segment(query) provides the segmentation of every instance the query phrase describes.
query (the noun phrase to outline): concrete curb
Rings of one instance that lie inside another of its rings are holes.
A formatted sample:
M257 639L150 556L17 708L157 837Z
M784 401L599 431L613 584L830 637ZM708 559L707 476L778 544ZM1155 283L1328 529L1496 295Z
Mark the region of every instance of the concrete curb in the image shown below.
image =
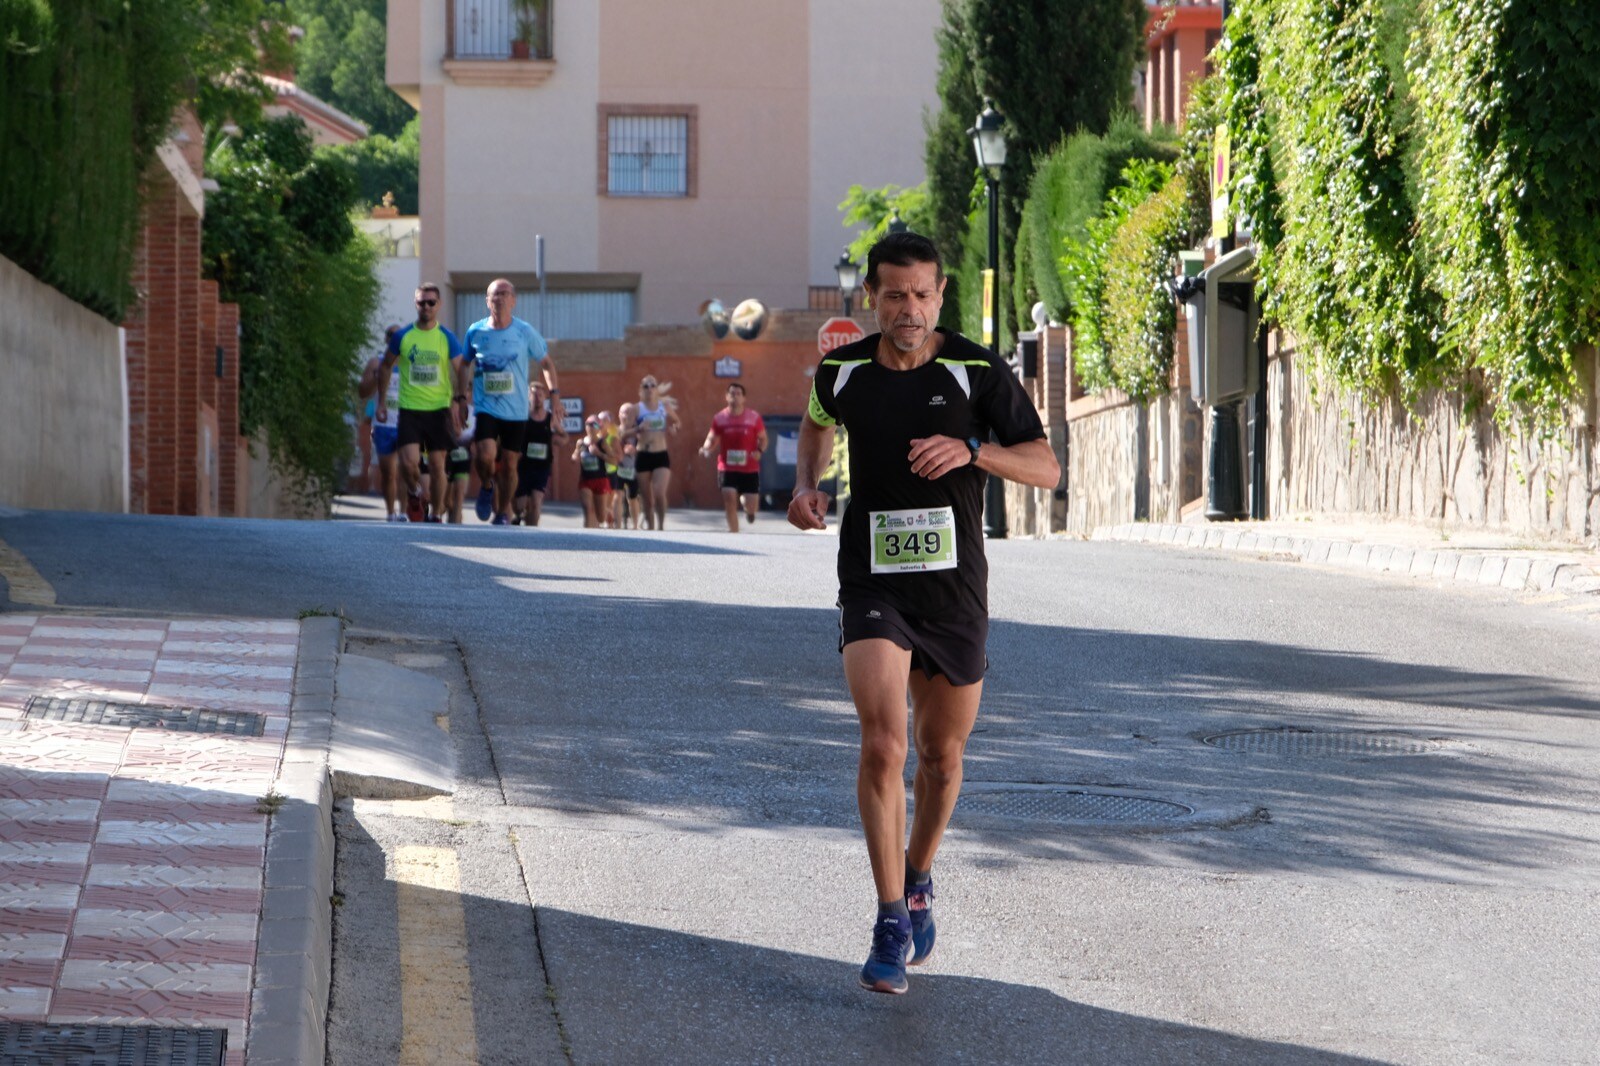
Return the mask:
M1299 537L1253 532L1245 525L1189 525L1136 523L1096 528L1091 540L1170 544L1174 546L1288 556L1306 562L1347 569L1394 573L1518 591L1559 592L1573 594L1600 593L1600 570L1584 564L1533 553L1419 548L1312 537Z
M251 1066L320 1066L325 1060L327 1014L331 976L333 867L332 794L329 765L335 673L342 644L342 621L335 617L314 617L302 621L285 755L273 789L285 802L271 818L267 840L263 903L246 1051Z

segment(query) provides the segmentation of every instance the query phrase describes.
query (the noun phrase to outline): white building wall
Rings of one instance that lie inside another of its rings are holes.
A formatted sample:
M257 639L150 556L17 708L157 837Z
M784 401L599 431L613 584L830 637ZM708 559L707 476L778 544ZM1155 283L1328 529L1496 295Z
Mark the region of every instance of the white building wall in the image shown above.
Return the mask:
M445 89L449 178L446 261L450 272L531 272L535 265L535 235L545 235L547 269L553 272L585 272L597 270L599 204L595 191L599 50L599 16L594 4L564 3L557 6L553 42L556 70L544 84L533 88L512 87L468 88L452 85Z
M810 0L810 222L809 285L837 285L834 266L842 250L861 228L846 229L838 206L852 183L875 187L891 183L907 187L924 180L924 112L937 110L935 31L940 21L940 0L876 0L866 4L844 0Z

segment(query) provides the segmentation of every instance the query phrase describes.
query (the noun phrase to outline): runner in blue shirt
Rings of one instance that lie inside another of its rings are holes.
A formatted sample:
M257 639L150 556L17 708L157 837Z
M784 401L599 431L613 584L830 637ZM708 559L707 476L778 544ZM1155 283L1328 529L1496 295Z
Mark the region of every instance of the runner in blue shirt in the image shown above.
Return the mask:
M476 415L474 448L477 470L487 492L492 485L494 525L509 525L518 462L525 448L529 403L530 366L538 363L554 405L559 395L555 365L544 339L529 323L513 316L517 294L511 281L501 277L488 286L486 301L490 316L474 323L466 332L460 391L465 394L470 373L472 402Z

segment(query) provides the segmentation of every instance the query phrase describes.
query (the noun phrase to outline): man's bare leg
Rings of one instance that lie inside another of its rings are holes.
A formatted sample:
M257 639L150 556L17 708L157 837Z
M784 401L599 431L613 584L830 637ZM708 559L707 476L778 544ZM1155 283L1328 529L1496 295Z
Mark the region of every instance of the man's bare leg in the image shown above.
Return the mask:
M911 653L886 639L876 638L847 643L843 653L845 675L862 729L857 785L858 803L879 903L887 903L904 899L906 801L903 774L908 749L907 726L907 684Z
M977 716L983 682L955 687L943 675L928 679L919 670L909 673L913 709L912 730L918 755L913 787L914 803L910 840L904 857L913 868L929 871L958 798L963 776L964 750Z

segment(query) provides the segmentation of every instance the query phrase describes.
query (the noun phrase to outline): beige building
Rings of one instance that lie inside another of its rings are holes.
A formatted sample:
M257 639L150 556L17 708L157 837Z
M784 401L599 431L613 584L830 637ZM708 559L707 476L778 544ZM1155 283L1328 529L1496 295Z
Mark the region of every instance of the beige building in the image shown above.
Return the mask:
M628 322L680 323L694 320L703 301L715 297L729 307L752 296L775 308L803 308L836 285L833 265L850 236L837 206L852 183L911 185L923 179L924 110L935 108L937 0L551 0L388 0L388 82L421 111L421 216L426 225L420 272L452 288L455 325L482 315L482 288L494 275L507 274L526 291L535 287L535 235L545 236L548 295L543 303L526 296L518 311L555 339L619 337Z

